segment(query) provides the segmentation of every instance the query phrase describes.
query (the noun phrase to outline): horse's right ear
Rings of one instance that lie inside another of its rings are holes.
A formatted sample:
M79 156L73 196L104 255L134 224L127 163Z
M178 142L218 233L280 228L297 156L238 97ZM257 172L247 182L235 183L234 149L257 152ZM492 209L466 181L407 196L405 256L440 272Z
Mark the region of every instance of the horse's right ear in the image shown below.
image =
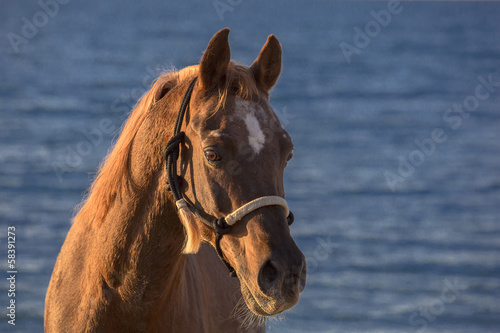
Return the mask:
M205 90L211 90L218 86L221 79L226 72L230 59L230 49L228 41L229 28L224 28L215 34L210 41L208 46L200 62L200 78L202 85Z

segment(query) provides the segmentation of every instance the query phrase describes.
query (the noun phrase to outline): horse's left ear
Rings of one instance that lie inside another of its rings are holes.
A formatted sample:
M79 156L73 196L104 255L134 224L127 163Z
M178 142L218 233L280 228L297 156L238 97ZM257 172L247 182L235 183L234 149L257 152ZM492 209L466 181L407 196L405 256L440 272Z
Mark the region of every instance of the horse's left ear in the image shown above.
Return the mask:
M266 43L261 50L259 55L250 67L251 70L259 87L266 92L269 92L275 85L280 75L282 64L281 58L282 52L281 46L278 40L274 35L270 35L268 38Z

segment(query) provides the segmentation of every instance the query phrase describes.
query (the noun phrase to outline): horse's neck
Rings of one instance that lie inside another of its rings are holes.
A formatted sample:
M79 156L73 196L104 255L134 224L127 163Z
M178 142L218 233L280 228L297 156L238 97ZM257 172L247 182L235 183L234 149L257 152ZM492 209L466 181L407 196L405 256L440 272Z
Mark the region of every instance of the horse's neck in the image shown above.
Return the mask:
M183 268L183 258L180 254L184 236L181 223L178 219L171 195L166 191L165 184L164 161L162 157L163 145L157 137L167 136L165 131L170 131L157 123L169 124L166 119L156 119L148 112L134 136L127 163L129 168L125 183L108 211L100 229L103 237L109 241L109 252L103 259L108 264L107 268L112 275L109 279L112 287L122 286L125 275L135 274L148 280L148 275L152 275L164 269Z

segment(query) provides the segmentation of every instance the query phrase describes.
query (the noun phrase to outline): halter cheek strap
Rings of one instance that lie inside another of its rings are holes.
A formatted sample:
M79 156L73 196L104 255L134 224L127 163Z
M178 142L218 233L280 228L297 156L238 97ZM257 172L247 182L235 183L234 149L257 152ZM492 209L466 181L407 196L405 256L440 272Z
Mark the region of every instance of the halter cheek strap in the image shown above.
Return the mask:
M233 267L224 258L220 244L221 239L223 235L228 233L234 224L250 213L260 208L267 206L281 206L284 210L289 225L293 224L294 218L293 214L289 209L287 204L284 198L277 196L265 196L248 202L225 217L210 221L203 217L201 213L195 208L186 202L182 195L180 188L179 179L180 178L177 174L177 162L179 155L180 144L184 141L185 133L180 131L185 112L197 79L196 76L191 82L183 98L174 128L173 136L166 145L165 152L168 190L172 191L177 209L178 210L185 207L189 208L194 215L206 225L214 231L216 235L215 242L216 251L219 257L229 270L230 276L236 277L236 273Z

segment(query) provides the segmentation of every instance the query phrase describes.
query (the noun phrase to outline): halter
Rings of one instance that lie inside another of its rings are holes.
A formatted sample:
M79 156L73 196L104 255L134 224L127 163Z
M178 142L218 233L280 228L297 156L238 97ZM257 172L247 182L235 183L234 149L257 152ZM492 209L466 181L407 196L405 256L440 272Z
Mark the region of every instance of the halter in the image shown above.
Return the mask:
M215 242L216 251L219 257L229 270L229 275L235 277L236 273L233 267L224 259L220 243L221 239L223 235L228 233L234 224L250 213L262 207L275 205L283 207L289 225L293 224L294 218L293 213L289 211L287 203L282 197L276 196L264 196L251 201L237 209L228 215L219 219L215 218L211 221L204 218L198 210L187 202L183 197L180 188L181 177L177 175L177 162L179 155L179 150L180 144L184 142L185 133L180 131L185 112L189 103L197 78L196 76L191 82L183 98L176 121L172 138L170 139L165 148L165 153L167 177L167 189L171 191L174 197L177 210L187 207L197 218L214 231L216 235Z

